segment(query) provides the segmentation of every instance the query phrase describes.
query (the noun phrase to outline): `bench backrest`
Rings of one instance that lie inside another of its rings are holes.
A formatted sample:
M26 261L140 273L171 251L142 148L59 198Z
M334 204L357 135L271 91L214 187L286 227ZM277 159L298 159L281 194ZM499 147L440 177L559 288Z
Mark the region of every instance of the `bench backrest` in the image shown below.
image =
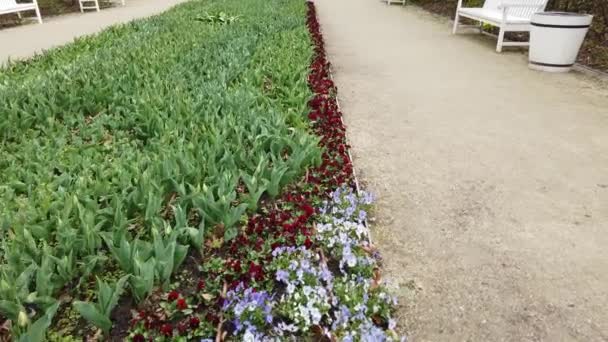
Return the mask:
M499 6L503 3L507 3L526 4L535 5L538 7L514 7L510 8L508 14L510 15L528 19L532 18L533 14L540 11L544 11L545 7L547 6L548 0L486 0L483 7L484 9L495 10L501 10Z
M2 10L14 8L16 7L16 1L14 0L0 0L0 10Z

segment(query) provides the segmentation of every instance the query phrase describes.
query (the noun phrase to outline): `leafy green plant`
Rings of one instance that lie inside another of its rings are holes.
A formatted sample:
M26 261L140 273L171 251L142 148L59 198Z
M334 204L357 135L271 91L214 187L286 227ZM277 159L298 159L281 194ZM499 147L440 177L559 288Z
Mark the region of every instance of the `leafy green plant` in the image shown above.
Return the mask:
M151 252L150 244L138 239L131 241L127 238L127 233L123 230L117 239L113 240L112 234L108 233L102 235L105 242L112 255L123 271L129 273L133 272L135 256L137 254L141 257L148 257ZM118 246L114 245L118 242Z
M239 20L240 17L226 14L225 12L219 11L219 12L211 14L207 12L202 16L196 18L195 20L204 22L208 23L219 24L229 24Z
M146 298L152 291L154 287L156 261L154 257L149 258L145 261L142 261L141 257L136 253L134 257L133 272L130 279L130 287L136 299L140 301Z
M21 342L40 342L45 341L45 336L47 328L51 325L53 317L54 317L58 309L60 304L59 302L55 302L54 304L47 308L44 314L33 323L27 327L25 331L20 334L18 341Z
M177 239L180 233L180 231L167 227L167 232L163 235L155 228L152 229L153 241L153 253L156 260L155 267L156 274L163 285L164 288L166 288L170 279L171 274L179 267L186 257L187 251L187 246L178 243Z
M269 180L267 188L268 192L271 197L275 198L279 195L280 189L284 176L288 170L288 168L281 159L275 159L275 166L270 170Z
M259 172L255 172L254 175L243 174L242 179L247 189L247 196L245 196L244 200L247 204L247 208L251 211L256 211L258 207L258 203L261 197L267 190L267 184L264 180L259 178Z
M104 331L104 333L108 333L112 326L112 323L109 317L112 311L117 304L123 291L125 284L129 277L129 274L121 278L112 286L98 278L97 279L97 302L93 303L81 301L75 301L73 304L74 308L88 321Z
M173 208L175 223L175 229L179 231L183 231L187 238L188 242L194 248L200 253L202 253L204 240L205 236L205 222L202 218L197 228L191 227L188 221L188 217L187 210L183 208L179 204Z

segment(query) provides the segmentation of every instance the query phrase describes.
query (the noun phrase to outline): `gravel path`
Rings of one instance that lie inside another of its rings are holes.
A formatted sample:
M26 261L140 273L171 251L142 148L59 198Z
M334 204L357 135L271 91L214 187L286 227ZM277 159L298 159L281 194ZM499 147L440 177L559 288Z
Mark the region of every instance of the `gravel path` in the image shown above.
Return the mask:
M608 341L608 136L608 87L577 74L555 75L528 71L525 55L517 52L494 53L495 41L475 35L450 36L450 23L411 6L387 6L375 0L316 0L351 140L358 174L371 190L379 196L375 238L385 258L386 277L391 280L400 298L400 324L412 341Z
M9 58L13 60L27 58L50 48L66 44L78 37L96 33L109 26L160 13L185 0L126 0L126 6L117 5L111 8L103 9L99 12L89 11L84 14L77 13L52 17L43 17L44 24L27 24L0 30L0 65L4 64ZM23 15L29 15L29 11Z

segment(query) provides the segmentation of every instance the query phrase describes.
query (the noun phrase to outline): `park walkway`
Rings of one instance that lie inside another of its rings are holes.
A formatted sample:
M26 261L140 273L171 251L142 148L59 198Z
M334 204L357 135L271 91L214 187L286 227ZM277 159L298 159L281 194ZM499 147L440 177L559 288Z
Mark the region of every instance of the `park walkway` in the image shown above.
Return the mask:
M99 12L76 13L52 17L43 17L44 25L33 24L23 25L0 30L0 65L5 63L9 59L13 60L26 58L50 48L63 45L72 41L78 37L96 33L109 26L160 13L185 0L126 0L126 6L117 5L111 8L103 9Z
M449 20L433 16L413 6L388 6L376 0L317 0L320 18L354 152L355 166L365 185L379 196L375 238L384 255L386 272L400 297L399 322L412 341L608 341L608 178L608 91L597 82L577 74L555 75L528 71L525 56L518 52L494 53L494 41L478 36L451 36Z

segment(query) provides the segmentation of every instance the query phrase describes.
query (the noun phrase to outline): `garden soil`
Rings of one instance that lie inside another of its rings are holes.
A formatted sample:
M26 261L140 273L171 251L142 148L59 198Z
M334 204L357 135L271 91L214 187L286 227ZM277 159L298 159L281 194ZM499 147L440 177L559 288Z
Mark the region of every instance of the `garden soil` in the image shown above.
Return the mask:
M50 17L43 17L43 25L30 23L0 30L0 65L5 64L9 59L16 60L30 57L45 50L71 42L78 37L96 33L109 26L160 13L186 0L127 0L124 7L118 4L111 8L103 9L99 12L89 11L83 14L79 13Z
M525 56L518 52L494 53L495 40L477 35L451 35L449 20L431 15L414 6L387 5L376 0L317 0L317 6L353 149L356 171L367 188L378 195L374 239L384 256L385 277L399 296L399 325L412 341L608 341L608 177L608 86L579 74L549 74L528 70Z

